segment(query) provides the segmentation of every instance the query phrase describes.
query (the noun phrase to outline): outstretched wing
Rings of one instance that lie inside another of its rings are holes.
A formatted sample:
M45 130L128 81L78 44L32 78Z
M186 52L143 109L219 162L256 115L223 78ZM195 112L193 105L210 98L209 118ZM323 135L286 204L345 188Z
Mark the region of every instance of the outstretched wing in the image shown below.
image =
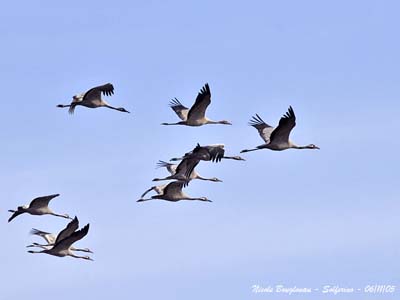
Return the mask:
M35 235L37 235L41 237L46 240L46 242L50 244L55 242L55 236L51 233L46 232L33 228L32 229L30 232L30 234Z
M108 96L110 96L114 94L114 88L112 84L110 83L108 83L103 85L95 87L87 91L84 95L82 101L84 101L94 99L99 99L101 98L101 94Z
M48 206L49 202L54 198L59 196L61 194L54 194L52 195L44 196L33 199L29 205L30 208L39 209L37 208L42 208Z
M53 248L56 252L66 249L68 249L70 248L72 244L86 236L89 230L89 224L86 225L86 226L81 229L77 231L76 231L69 236L62 240L56 243Z
M225 150L223 146L206 146L204 147L208 150L210 157L211 161L216 162L220 162L224 156L225 152Z
M157 168L165 167L171 175L174 175L176 172L177 166L178 165L174 164L159 160L157 164Z
M191 154L189 154L189 157L194 157L200 160L210 161L217 162L222 161L220 160L224 157L225 151L223 145L218 145L200 146L198 143L197 146L193 149Z
M181 161L176 170L176 174L182 176L183 179L184 177L185 184L184 182L184 186L187 186L189 181L190 181L190 177L193 171L200 161L198 158L194 157L186 157Z
M59 233L54 243L56 244L62 240L68 237L73 233L79 228L79 222L77 217L75 215L75 218L61 231Z
M173 181L167 185L164 189L163 191L163 195L169 194L173 194L180 193L184 185L184 181Z
M183 105L181 103L177 98L175 98L171 100L169 106L171 107L181 120L185 121L186 120L188 115L189 109Z
M272 132L270 136L270 140L271 142L284 143L289 141L289 137L291 130L295 127L296 123L296 117L293 110L291 106L290 106L287 113L280 119L279 124Z
M257 113L256 115L252 117L253 118L249 121L249 125L255 128L256 128L259 133L260 136L265 142L267 145L270 141L270 136L274 128L266 123Z
M205 117L205 113L207 108L211 102L211 94L210 89L208 83L205 84L205 85L200 91L193 105L190 109L188 113L187 119L197 120Z

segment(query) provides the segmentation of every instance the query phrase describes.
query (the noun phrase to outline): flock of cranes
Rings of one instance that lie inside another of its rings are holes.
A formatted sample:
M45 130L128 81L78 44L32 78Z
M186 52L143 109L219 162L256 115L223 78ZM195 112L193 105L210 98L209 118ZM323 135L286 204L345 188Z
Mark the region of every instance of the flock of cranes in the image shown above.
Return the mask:
M86 236L89 229L89 223L80 230L78 230L79 226L79 222L77 216L73 220L69 215L65 214L56 214L48 206L51 200L59 196L59 194L50 195L39 197L32 200L29 205L20 206L15 210L10 210L8 211L14 214L7 220L10 222L19 215L26 213L33 215L51 215L68 219L72 219L72 221L56 236L53 234L32 228L31 234L39 236L46 240L47 244L43 245L44 244L33 243L26 247L37 247L43 249L39 251L29 250L28 253L45 253L50 255L62 257L67 256L89 260L93 260L88 256L81 256L77 255L72 251L80 251L92 253L92 251L86 248L82 249L74 248L72 244Z
M195 169L201 161L221 162L223 160L245 161L241 156L225 156L225 146L221 144L208 145L202 146L198 143L192 150L179 157L169 159L180 163L175 164L159 160L156 166L160 168L166 168L170 175L163 178L154 178L153 181L173 180L167 184L152 186L143 193L137 202L143 202L151 200L163 200L173 202L184 200L193 200L211 202L207 197L191 197L182 191L192 180L201 180L215 182L223 182L217 177L206 178L199 175ZM28 253L43 253L60 257L69 256L89 260L93 260L88 256L81 256L74 254L77 251L93 253L89 248L76 248L71 245L82 239L89 233L89 223L79 230L79 222L76 216L72 219L69 215L54 213L49 207L49 202L60 194L54 194L36 198L28 205L20 206L15 210L9 210L12 214L8 221L10 222L19 215L26 213L33 215L51 215L72 220L67 224L65 228L56 235L33 228L31 234L43 238L48 244L41 244L34 242L26 247L35 247L42 250L29 250ZM275 128L269 125L257 114L248 123L257 130L264 143L251 149L245 149L240 152L244 153L264 149L279 151L290 149L319 149L314 143L304 146L298 146L289 139L290 134L296 123L296 118L293 108L290 106ZM194 103L190 109L186 107L175 97L170 103L170 107L182 121L174 123L164 123L160 125L182 125L194 127L211 124L233 125L228 121L224 120L218 121L209 120L206 116L206 111L211 102L211 93L209 85L205 84L198 94ZM114 94L114 86L110 83L92 88L84 93L73 96L73 101L69 104L58 104L59 108L69 108L69 113L73 114L77 106L84 106L88 108L95 108L104 107L122 112L129 113L125 108L112 106L103 99L101 95L110 96ZM151 191L157 193L149 198L143 198Z

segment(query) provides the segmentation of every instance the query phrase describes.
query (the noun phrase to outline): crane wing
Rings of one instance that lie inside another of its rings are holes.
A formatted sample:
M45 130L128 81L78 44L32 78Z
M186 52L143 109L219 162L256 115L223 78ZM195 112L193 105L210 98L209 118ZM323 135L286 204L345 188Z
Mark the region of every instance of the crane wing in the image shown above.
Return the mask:
M211 102L211 94L210 89L208 83L206 83L203 88L199 92L194 104L193 105L190 109L188 113L187 119L197 120L205 117L205 113L207 108Z
M55 243L56 244L62 240L68 237L73 233L79 228L79 221L77 217L75 215L75 217L63 230L59 232L56 238Z
M183 187L184 183L183 181L173 181L167 185L164 189L163 191L163 195L170 194L175 194L180 193Z
M165 167L171 175L174 175L176 172L177 166L178 165L174 164L159 160L159 162L157 164L157 168Z
M288 110L284 116L280 119L279 124L272 132L270 136L270 142L284 143L289 141L289 137L291 130L295 127L296 123L296 117L293 110L291 106L290 106Z
M249 120L249 125L255 128L258 132L261 138L268 144L270 141L270 136L274 128L266 123L257 113L255 116L254 115L250 121Z
M86 236L89 230L89 224L88 224L81 229L77 231L76 231L69 236L60 241L56 243L52 249L54 249L56 252L61 251L65 249L69 249L70 248L72 244Z
M48 206L49 202L54 198L59 196L61 194L54 194L52 195L44 196L33 199L29 205L30 208L34 208L35 209L44 207Z
M46 240L46 242L50 244L55 242L55 236L51 233L46 232L33 228L32 229L30 232L30 234L35 235L37 235L41 237Z
M198 158L194 157L186 157L181 161L176 170L176 174L182 176L182 179L183 177L185 182L184 186L187 186L188 182L193 171L200 161Z
M171 100L169 105L173 111L177 114L180 119L184 121L187 120L189 109L183 105L181 103L177 98L175 98Z
M85 93L83 97L82 101L89 101L92 99L99 99L101 98L101 94L108 96L111 96L114 92L114 88L112 84L110 83L108 83L106 84L92 88Z

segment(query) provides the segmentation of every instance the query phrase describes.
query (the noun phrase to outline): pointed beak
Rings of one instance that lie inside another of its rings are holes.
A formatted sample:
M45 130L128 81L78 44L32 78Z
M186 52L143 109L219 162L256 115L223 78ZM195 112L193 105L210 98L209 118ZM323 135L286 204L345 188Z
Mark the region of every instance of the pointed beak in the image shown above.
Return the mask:
M224 182L222 180L218 179L216 179L216 182Z
M321 150L320 149L318 146L315 146L315 149Z

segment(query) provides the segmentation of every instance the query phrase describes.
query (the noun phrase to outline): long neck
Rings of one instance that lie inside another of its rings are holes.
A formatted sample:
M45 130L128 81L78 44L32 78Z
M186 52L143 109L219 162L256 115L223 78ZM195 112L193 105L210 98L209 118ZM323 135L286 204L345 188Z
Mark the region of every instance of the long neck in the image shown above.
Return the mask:
M199 197L184 197L186 198L182 200L190 200L203 201L207 201L203 198Z
M108 108L111 109L119 111L119 109L108 104L104 104L103 106Z
M225 121L216 121L208 119L206 119L206 124L225 124Z
M71 247L70 250L83 252L90 253L91 253L91 250L86 248L83 249L79 248Z
M298 146L294 144L293 145L292 143L291 148L298 149L309 149L309 147L307 146Z
M198 174L195 178L200 180L207 181L214 181L214 179L210 178L206 178L202 177L199 175Z
M72 104L63 105L65 104L60 104L58 105L57 106L57 107L62 108L70 107L71 105Z
M199 176L201 175L194 174L198 176L193 176L195 177L192 179L196 179L206 181L211 180L206 178Z

